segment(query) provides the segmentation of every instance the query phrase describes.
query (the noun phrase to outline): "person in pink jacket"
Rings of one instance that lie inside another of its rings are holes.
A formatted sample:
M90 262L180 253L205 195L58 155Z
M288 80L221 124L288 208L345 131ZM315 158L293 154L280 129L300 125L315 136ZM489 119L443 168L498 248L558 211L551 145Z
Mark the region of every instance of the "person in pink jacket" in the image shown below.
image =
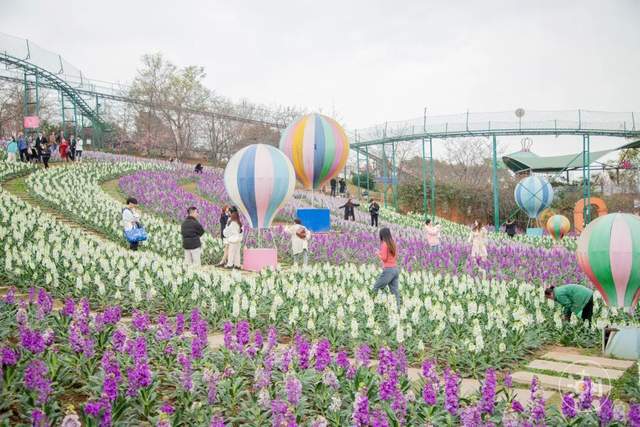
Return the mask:
M387 286L396 299L398 310L400 310L401 303L401 299L398 287L399 273L396 260L397 252L397 248L389 229L385 227L380 230L379 235L381 243L378 256L382 262L383 266L383 270L374 285L373 290L376 294L381 289Z
M431 223L431 219L426 219L425 222L425 227L424 227L426 235L427 243L429 244L431 251L438 251L440 244L440 225L434 225Z

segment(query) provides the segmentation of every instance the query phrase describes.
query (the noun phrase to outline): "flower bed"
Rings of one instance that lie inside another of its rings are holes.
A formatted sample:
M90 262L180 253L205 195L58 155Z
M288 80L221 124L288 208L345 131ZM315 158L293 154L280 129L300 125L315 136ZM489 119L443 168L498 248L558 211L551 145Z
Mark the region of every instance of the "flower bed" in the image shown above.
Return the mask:
M404 348L382 347L374 354L366 343L357 347L353 358L323 338L313 341L298 333L288 347L277 346L278 334L275 328L252 331L246 321L224 324L224 349L212 349L207 342L209 326L197 309L171 319L162 313L154 318L143 312L135 312L130 326L123 325L120 306L111 306L98 313L92 313L88 301L67 299L60 311L53 310L53 300L44 290L31 289L27 298L18 302L11 291L0 303L0 378L0 412L6 424L97 426L152 424L158 426L191 425L358 426L421 425L598 425L640 425L640 407L633 403L626 410L606 397L600 398L596 409L587 378L582 395L563 395L561 411L546 408L541 389L535 378L530 387L530 398L523 402L516 400L509 375L499 379L494 368L487 369L479 392L462 398L458 372L427 359L421 364L420 380L409 381L407 358ZM377 356L375 366L369 361Z

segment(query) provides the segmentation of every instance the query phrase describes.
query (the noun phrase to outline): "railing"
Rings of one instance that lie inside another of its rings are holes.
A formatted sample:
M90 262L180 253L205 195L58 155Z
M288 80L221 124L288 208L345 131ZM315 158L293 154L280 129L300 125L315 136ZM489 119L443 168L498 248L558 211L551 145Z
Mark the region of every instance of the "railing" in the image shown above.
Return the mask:
M561 133L569 131L599 131L623 134L627 133L640 135L640 112L607 112L584 110L575 110L571 111L527 111L522 118L518 118L513 111L509 112L475 113L470 112L454 115L426 116L426 127L424 117L401 121L394 121L366 128L350 131L349 135L353 142L363 142L388 138L404 138L409 139L413 136L421 136L427 134L435 134L439 136L450 134L457 135L466 133L470 134L500 132L524 133L528 131L544 131L550 133L556 132Z

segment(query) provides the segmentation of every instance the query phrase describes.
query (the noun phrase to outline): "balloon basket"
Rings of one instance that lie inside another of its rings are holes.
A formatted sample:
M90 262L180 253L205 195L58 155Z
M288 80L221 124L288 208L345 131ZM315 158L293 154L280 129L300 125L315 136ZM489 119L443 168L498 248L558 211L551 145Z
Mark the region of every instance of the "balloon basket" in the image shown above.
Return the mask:
M611 330L609 335L605 341L606 334L604 329L603 331L603 352L606 356L610 356L622 359L637 360L640 358L640 328L636 326L617 326L613 327L605 328Z
M535 227L537 228L527 228L526 233L528 236L532 236L539 237L543 236L543 229L541 228Z
M278 263L277 256L277 248L243 248L243 270L258 272L266 268L276 268Z
M299 208L296 212L296 216L301 222L303 226L313 232L328 232L331 230L330 215L330 210L327 208Z

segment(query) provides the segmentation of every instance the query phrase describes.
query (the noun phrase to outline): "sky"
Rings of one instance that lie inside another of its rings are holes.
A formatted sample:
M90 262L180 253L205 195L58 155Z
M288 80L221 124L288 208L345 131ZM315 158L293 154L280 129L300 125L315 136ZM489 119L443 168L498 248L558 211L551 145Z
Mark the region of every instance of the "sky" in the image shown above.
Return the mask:
M554 110L640 111L640 0L538 0L529 2L512 0L319 1L115 0L0 0L0 31L28 39L63 56L94 80L131 82L144 53L159 52L178 65L201 65L206 69L206 86L233 100L247 99L258 103L299 106L333 115L351 129L422 116L424 107L433 115L472 112ZM543 155L572 153L580 147L578 137L548 138L534 137L533 151ZM622 141L595 137L592 141L593 150L619 145ZM508 152L518 150L520 137L502 140Z

